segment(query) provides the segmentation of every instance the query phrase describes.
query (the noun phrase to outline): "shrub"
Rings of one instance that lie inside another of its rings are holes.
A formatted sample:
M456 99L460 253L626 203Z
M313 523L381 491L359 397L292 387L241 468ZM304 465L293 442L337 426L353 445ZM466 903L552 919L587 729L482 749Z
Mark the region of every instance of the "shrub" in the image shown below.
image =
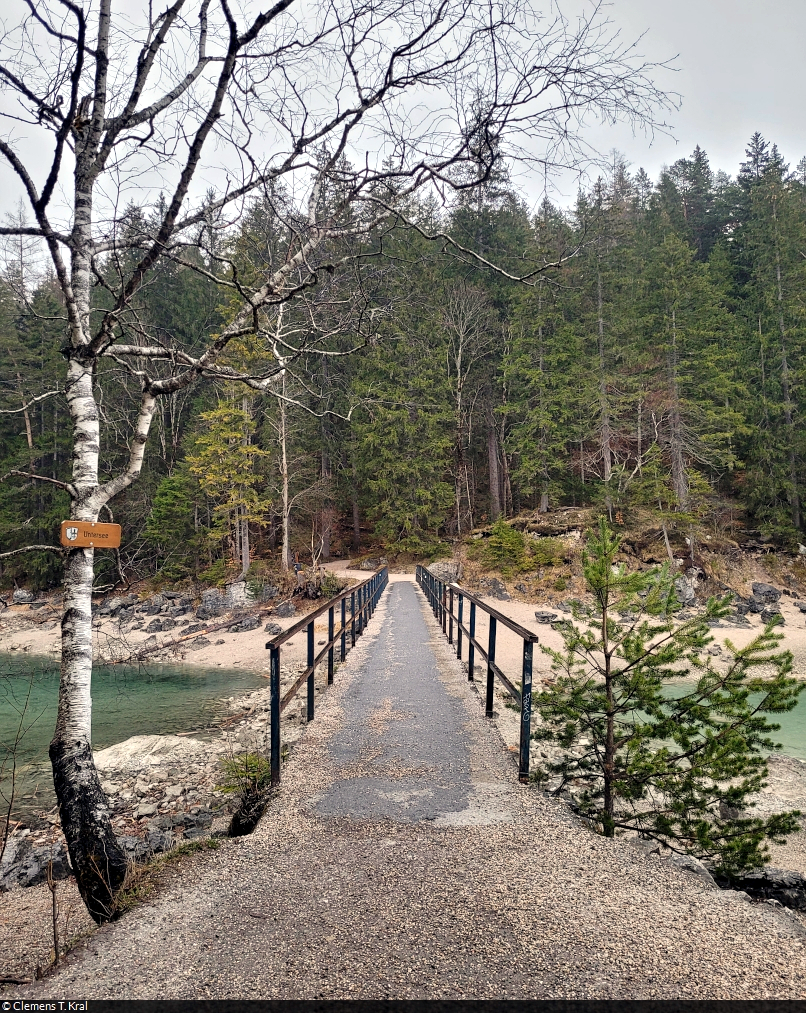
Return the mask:
M480 562L487 568L499 570L504 577L533 570L533 562L527 550L523 534L502 520L498 520L493 524L490 536L473 544L469 553L472 558Z

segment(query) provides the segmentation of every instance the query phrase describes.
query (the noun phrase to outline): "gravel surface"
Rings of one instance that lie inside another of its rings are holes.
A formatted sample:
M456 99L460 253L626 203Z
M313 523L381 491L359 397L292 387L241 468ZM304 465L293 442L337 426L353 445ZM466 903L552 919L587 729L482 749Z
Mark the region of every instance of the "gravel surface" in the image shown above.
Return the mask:
M804 929L792 915L733 892L719 892L697 877L620 841L604 840L583 828L562 804L518 784L515 765L494 724L484 719L480 699L459 668L418 592L397 582L387 591L364 636L336 675L336 687L317 699L317 713L283 770L282 789L256 833L193 860L159 898L94 934L58 973L39 983L5 990L3 999L157 999L791 999L804 997Z

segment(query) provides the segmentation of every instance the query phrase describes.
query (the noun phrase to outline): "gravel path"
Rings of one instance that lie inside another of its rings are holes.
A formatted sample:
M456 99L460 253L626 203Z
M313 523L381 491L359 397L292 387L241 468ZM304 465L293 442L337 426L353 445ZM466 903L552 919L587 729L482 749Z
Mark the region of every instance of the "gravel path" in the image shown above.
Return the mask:
M697 877L619 841L607 841L586 830L557 802L518 784L513 759L447 647L421 596L410 583L396 582L387 591L366 633L336 675L336 687L319 697L316 719L293 750L278 797L255 834L197 858L159 898L95 934L57 975L31 986L7 991L2 997L65 999L791 999L804 997L804 930L791 915L735 893L716 891Z

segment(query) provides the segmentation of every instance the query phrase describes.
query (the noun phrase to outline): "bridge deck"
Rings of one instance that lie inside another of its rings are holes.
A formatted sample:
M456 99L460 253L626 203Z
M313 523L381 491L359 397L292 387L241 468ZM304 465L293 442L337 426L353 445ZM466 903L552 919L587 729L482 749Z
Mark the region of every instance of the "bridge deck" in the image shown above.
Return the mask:
M604 840L577 824L561 804L517 783L516 765L448 649L418 589L400 580L387 589L365 635L337 673L335 687L320 695L316 715L284 769L281 792L255 833L193 860L162 895L99 933L57 975L18 992L26 998L317 999L792 999L804 995L803 931L787 915L711 889L698 878L620 842Z

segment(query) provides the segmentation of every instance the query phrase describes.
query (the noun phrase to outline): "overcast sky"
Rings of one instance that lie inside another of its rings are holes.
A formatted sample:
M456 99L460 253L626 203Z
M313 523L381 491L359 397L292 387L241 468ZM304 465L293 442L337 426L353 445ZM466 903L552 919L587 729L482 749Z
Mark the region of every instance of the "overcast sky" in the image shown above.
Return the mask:
M682 96L682 108L669 116L673 137L656 135L652 144L644 135L633 136L628 126L590 127L586 137L604 155L614 148L624 154L634 170L642 165L655 180L662 166L689 155L697 143L707 151L712 167L736 175L750 135L756 130L775 143L793 167L806 153L806 0L612 0L609 17L625 42L646 33L640 49L649 60L664 60L677 56L677 73L662 72L657 75L659 85ZM9 168L0 166L0 211L9 209L20 189ZM533 201L541 197L543 181L517 174L514 181ZM561 203L572 203L578 185L571 176L561 184L564 193L551 195ZM580 0L565 4L560 4L571 13ZM20 0L12 0L12 10Z
M615 148L623 152L635 168L643 166L654 179L663 165L690 154L697 143L707 151L712 167L736 175L749 137L756 130L776 144L793 168L806 152L806 0L613 0L610 16L627 40L647 31L642 49L653 60L678 55L679 72L659 78L663 85L682 94L682 108L672 116L675 139L657 137L651 147L644 137L633 137L628 128L592 129L591 135L600 151Z

